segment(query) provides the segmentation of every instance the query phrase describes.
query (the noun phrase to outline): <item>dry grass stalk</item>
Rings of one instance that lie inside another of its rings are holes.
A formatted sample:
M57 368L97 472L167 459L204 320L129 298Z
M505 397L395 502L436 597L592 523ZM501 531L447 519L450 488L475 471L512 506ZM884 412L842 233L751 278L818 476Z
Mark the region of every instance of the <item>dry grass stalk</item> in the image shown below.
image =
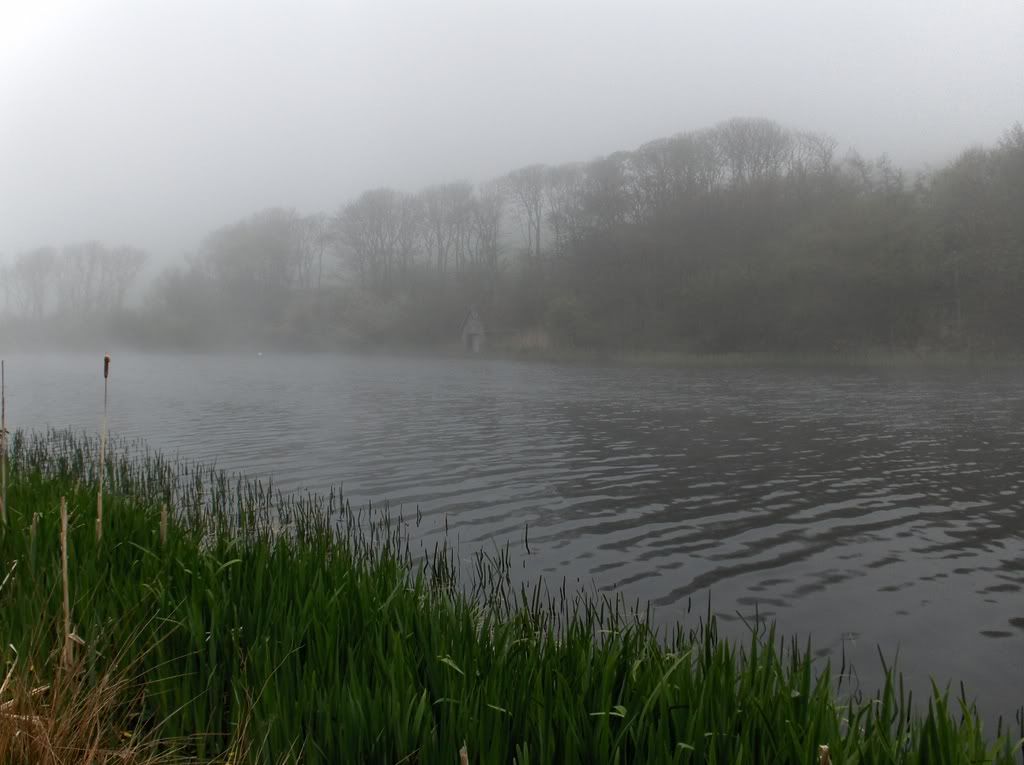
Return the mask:
M34 688L28 692L28 697L33 698L40 696L50 690L50 685L44 685ZM0 715L16 706L17 699L11 699L0 703ZM2 697L7 685L7 680L13 673L14 666L16 665L16 660L12 663L12 667L9 672L3 688L0 688L0 697Z
M139 709L141 687L127 672L107 671L96 677L81 671L81 666L57 667L51 684L36 686L31 672L17 672L13 664L0 686L0 761L6 765L67 765L71 763L87 763L91 765L149 765L184 761L169 743L133 729L138 721L132 713Z
M111 359L110 354L105 354L103 367L104 389L103 415L101 433L99 463L99 476L97 502L96 535L97 542L102 539L103 521L103 499L104 465L107 442L108 421L107 417L108 407L108 382Z
M468 748L465 741L459 752L460 761L460 765L469 765L469 761Z
M818 749L819 755L819 765L831 765L831 760L829 746L827 745L819 745Z
M10 569L3 579L0 583L0 592L2 592L4 588L13 575L17 567L18 562L16 559L12 564Z
M1 684L0 682L0 699L2 699L4 694L7 690L17 665L17 658L16 656ZM8 704L0 704L0 709L6 708Z

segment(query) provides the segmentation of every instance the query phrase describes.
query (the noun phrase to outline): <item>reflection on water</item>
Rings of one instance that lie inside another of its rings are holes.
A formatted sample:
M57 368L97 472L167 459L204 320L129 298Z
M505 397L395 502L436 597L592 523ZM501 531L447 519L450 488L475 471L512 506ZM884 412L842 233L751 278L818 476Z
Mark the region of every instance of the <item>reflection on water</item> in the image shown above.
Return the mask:
M529 571L618 590L655 603L659 620L681 619L689 602L712 605L736 635L754 613L777 620L783 633L806 635L827 655L844 648L869 686L878 645L920 685L928 675L968 682L985 710L1009 712L1024 701L1024 492L1024 373L701 370L697 371L567 367L473 360L447 361L335 356L173 356L115 355L111 384L111 428L122 435L143 437L160 449L251 473L270 474L285 488L321 488L341 482L353 504L378 499L423 511L428 528L448 526L463 544L520 543L529 524ZM69 426L96 431L103 394L99 358L62 355L9 358L9 418L13 427Z

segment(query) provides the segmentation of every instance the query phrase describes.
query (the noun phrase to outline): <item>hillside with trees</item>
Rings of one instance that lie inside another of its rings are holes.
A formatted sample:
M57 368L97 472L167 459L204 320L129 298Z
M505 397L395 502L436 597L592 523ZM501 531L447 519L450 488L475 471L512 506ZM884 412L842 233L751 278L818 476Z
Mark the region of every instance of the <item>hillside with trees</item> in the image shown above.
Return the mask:
M167 269L148 285L140 305L128 306L124 298L137 279L146 256L136 249L93 243L35 249L7 260L0 278L0 325L24 338L74 339L84 335L148 347L441 348L457 343L459 325L470 304L479 309L498 349L721 352L975 351L989 353L1018 352L1024 345L1024 127L1016 124L993 147L968 149L946 167L912 179L884 157L871 161L845 151L830 137L787 129L767 119L736 118L705 130L681 134L587 162L523 167L480 186L457 180L412 193L388 188L370 189L331 212L304 215L285 207L265 210L211 232L183 265Z

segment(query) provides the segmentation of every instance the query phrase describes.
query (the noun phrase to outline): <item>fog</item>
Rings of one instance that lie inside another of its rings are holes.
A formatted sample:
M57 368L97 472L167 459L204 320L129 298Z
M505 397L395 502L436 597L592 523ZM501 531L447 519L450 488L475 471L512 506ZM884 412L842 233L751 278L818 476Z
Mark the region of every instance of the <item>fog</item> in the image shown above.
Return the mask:
M333 212L367 188L388 186L409 190L451 180L485 181L522 165L586 160L742 115L764 117L788 127L827 133L870 158L886 152L899 166L913 170L944 163L968 145L993 143L1021 114L1024 92L1024 12L1018 0L967 2L635 2L240 3L187 1L170 4L7 0L0 8L0 254L93 239L142 247L160 263L194 250L209 231L272 205Z
M1020 0L823 0L290 2L6 0L0 8L0 519L26 572L0 560L15 623L55 593L55 512L69 492L73 523L62 531L64 663L80 642L91 660L116 654L140 608L79 576L84 569L169 610L149 620L159 627L186 606L181 645L201 645L211 671L153 650L170 691L138 698L210 703L211 714L141 712L111 728L116 746L133 747L149 735L148 720L234 729L182 730L184 747L232 747L217 760L247 757L249 719L268 729L257 755L280 762L302 750L316 761L432 761L440 730L474 746L523 731L516 757L573 762L526 741L563 727L598 747L615 738L615 759L645 761L634 731L683 723L699 746L765 746L783 724L802 753L838 730L874 735L879 751L976 735L974 726L913 728L881 743L901 707L879 725L838 701L871 697L885 681L876 657L898 654L914 699L927 699L930 685L964 682L988 726L1020 705L1024 649L1021 437L1024 429L1024 8ZM718 679L681 648L659 658L634 625L583 623L536 654L562 667L591 667L605 700L577 689L572 675L529 669L562 703L580 696L579 725L536 726L519 710L550 711L508 663L509 695L482 674L481 646L519 646L548 612L511 617L515 642L458 627L471 649L464 660L429 612L455 592L436 557L411 592L403 573L363 594L331 583L346 555L322 554L344 541L307 531L362 527L372 504L425 556L444 537L458 562L483 549L514 570L485 578L517 585L522 577L653 605L658 628L714 612L725 638L749 642L749 627L762 618L831 661L838 702L799 720L825 697L742 668L774 718L743 715L750 703L717 698ZM354 597L391 636L371 638L370 670L334 661L344 620ZM394 712L390 688L411 688L413 727L387 738L359 728ZM188 464L119 462L148 448L254 477L267 492L209 474ZM235 585L266 581L290 614L296 592L304 615L294 624L266 614L264 592ZM337 754L338 730L354 740L414 748L394 755ZM607 669L578 638L593 631L614 640ZM731 761L671 734L671 756ZM414 668L377 682L381 645ZM228 684L273 666L267 694ZM367 703L335 681L338 668L367 680ZM766 726L743 739L725 714ZM280 503L291 492L307 493L309 514ZM396 592L419 609L393 620ZM282 714L254 713L262 697L284 704ZM0 659L32 654L14 637ZM280 530L286 543L264 547L262 534ZM688 688L716 707L691 706ZM642 654L617 653L620 636ZM296 688L317 710L290 702Z

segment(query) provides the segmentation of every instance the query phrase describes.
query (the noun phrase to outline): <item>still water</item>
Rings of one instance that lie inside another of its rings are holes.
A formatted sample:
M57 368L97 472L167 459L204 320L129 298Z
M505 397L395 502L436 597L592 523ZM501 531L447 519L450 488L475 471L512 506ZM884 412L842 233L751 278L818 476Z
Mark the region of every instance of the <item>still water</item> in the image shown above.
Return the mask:
M110 429L168 452L254 475L271 475L282 489L321 489L340 483L353 505L386 500L410 516L419 506L427 530L445 527L465 550L509 542L530 573L651 601L658 622L695 621L711 604L729 634L742 636L753 614L776 621L781 633L810 638L822 657L852 659L863 691L876 688L879 649L902 668L915 689L925 690L930 674L941 684L964 681L986 716L1010 715L1024 700L1024 371L666 370L546 365L484 360L443 360L327 355L151 355L116 353L111 376ZM9 427L99 429L102 400L101 358L64 354L8 357ZM528 524L530 555L522 548Z

